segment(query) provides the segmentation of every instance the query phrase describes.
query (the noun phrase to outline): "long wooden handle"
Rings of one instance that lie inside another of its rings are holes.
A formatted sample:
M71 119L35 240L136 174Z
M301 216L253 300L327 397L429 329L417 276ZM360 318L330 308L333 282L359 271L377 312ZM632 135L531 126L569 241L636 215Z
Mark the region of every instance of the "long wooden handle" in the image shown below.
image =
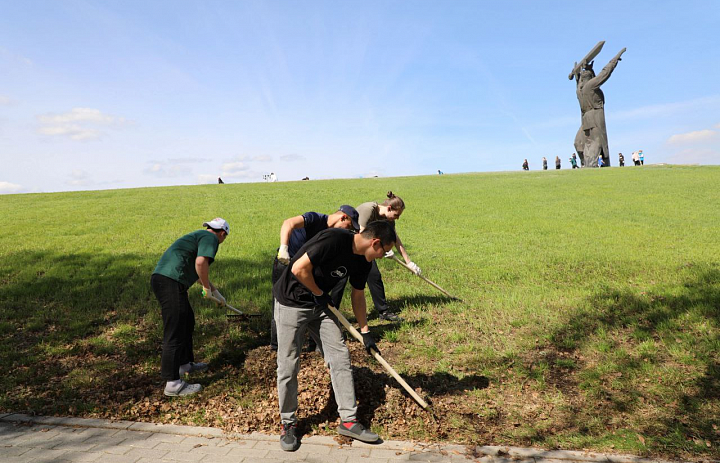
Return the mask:
M449 297L457 300L462 301L462 299L456 296L452 295L435 283L430 280L424 276L420 274L418 274L414 271L406 264L393 255L391 258L411 272L431 285Z
M398 382L415 400L423 409L427 409L428 405L405 381L382 357L378 352L371 350L371 353L374 357L385 369L389 373L395 378ZM328 307L341 323L358 341L363 342L362 336L335 307L328 305Z
M249 314L246 314L230 305L226 303L225 302L224 306L233 311L241 315L243 315L247 316ZM210 294L207 298L216 303L220 305L223 305L221 301L211 295Z

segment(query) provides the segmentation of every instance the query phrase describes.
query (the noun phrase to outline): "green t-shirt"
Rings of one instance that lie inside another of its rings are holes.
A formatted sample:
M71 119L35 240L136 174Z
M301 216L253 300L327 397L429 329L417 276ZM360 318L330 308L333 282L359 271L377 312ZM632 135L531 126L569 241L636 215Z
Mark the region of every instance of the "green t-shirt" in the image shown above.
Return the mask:
M207 230L197 230L186 235L175 241L164 253L160 259L153 273L165 276L189 287L193 285L199 278L195 268L195 261L198 256L209 257L211 265L218 250L219 240L215 234Z

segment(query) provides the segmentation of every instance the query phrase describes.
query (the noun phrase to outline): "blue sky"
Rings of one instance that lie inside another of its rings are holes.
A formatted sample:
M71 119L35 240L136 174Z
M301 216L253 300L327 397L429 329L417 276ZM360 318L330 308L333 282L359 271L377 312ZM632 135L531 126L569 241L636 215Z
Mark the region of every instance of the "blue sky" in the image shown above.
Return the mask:
M518 170L525 157L536 170L542 157L561 156L566 166L581 119L573 81L566 78L572 67L600 40L607 42L594 65L598 71L624 46L628 50L604 89L611 160L642 148L647 163L720 164L720 3L716 1L501 1L152 1L0 1L0 194L214 183L220 175L226 183L259 181L271 171L283 180L434 174L441 168L445 173Z

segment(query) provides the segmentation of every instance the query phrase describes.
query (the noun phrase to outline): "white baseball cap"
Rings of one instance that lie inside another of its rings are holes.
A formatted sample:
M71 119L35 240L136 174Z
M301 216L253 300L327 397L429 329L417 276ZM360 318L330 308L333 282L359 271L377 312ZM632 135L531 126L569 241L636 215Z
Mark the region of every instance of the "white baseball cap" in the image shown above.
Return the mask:
M227 222L222 218L218 217L210 221L203 223L203 227L209 227L215 230L224 230L229 235L229 226Z

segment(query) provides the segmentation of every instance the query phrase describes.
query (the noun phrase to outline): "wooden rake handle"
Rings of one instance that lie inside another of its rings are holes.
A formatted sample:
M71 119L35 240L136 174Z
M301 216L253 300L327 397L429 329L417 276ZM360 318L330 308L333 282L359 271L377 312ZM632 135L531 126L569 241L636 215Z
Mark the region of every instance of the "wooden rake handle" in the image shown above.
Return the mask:
M435 283L424 276L413 271L407 264L403 262L393 255L391 258L392 259L412 273L414 274L434 287L449 297L457 300L462 302L462 299L456 296L454 296L449 293L441 287Z
M225 302L224 307L225 307L235 312L240 315L247 317L255 316L259 316L259 314L247 314L241 311L226 303ZM222 306L222 302L218 299L210 295L206 298Z
M371 353L376 360L384 367L386 371L392 375L398 382L413 398L423 409L428 409L428 405L406 382L383 358L378 352L371 350ZM362 336L335 307L328 305L328 307L341 323L359 342L363 343L363 339Z

